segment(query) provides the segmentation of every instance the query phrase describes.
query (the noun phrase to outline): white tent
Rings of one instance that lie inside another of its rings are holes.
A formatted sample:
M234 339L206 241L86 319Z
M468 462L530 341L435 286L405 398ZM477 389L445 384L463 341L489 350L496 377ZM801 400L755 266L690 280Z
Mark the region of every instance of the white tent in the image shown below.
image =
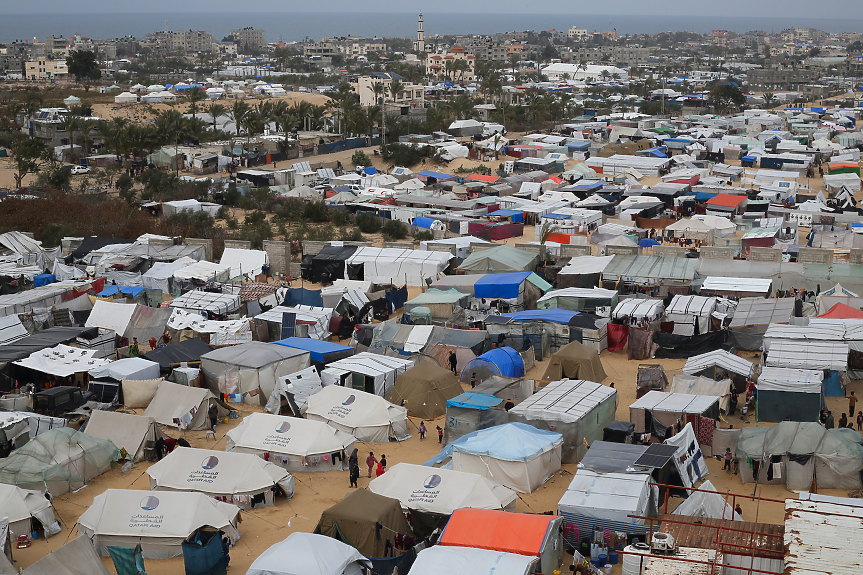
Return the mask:
M612 313L612 318L616 320L623 320L631 325L645 326L651 322L658 321L662 316L664 309L664 305L662 300L632 298L621 301L614 309Z
M715 235L721 237L733 237L736 233L737 229L736 224L729 219L724 217L713 215L696 215L691 219L700 221L702 222L714 230Z
M371 568L371 563L353 547L333 538L322 535L295 532L279 543L273 545L256 558L245 575L362 575L365 568Z
M563 436L559 433L537 429L524 423L508 423L480 431L465 441L454 444L452 456L454 470L478 474L519 492L530 493L537 489L560 470Z
M675 323L673 333L677 335L691 336L704 334L710 331L711 315L716 307L716 298L712 298L693 295L675 295L665 311L667 320Z
M407 427L407 408L394 405L380 396L337 385L331 385L324 388L308 398L307 418L311 421L322 421L334 428L352 434L357 440L365 442L375 442L388 441L392 439L401 440L409 438Z
M20 534L29 536L36 527L37 521L42 527L47 537L61 532L61 528L54 515L51 503L45 496L44 492L24 489L11 485L0 483L0 509L9 522L9 532L12 540L16 540Z
M216 293L194 290L196 291L189 291L172 300L169 307L193 311L223 315L236 312L240 306L239 295L228 293Z
M115 303L102 300L96 300L93 305L93 308L85 323L85 327L96 327L113 331L118 335L123 336L137 308L137 304Z
M743 521L733 508L716 489L708 479L699 487L700 491L690 492L689 496L671 513L675 515L683 515L693 517L700 517L724 520Z
M449 515L456 509L467 507L514 511L517 494L508 488L475 474L403 463L398 463L382 475L369 483L369 489L376 494L398 499L403 508L434 514Z
M715 396L693 395L678 393L669 393L656 390L652 390L630 405L630 421L636 424L635 431L640 433L653 431L645 429L645 411L649 411L654 421L664 428L672 426L684 415L704 415L718 417L718 404L721 397Z
M125 380L140 380L155 379L160 376L160 367L158 363L150 361L140 357L129 357L101 365L89 370L89 375L91 380L112 380L118 382Z
M465 547L443 546L438 545L424 549L419 553L410 570L410 575L526 575L533 573L537 558L505 552Z
M251 413L236 427L228 431L226 451L231 451L261 455L268 453L272 454L271 461L292 472L344 470L348 468L345 453L350 451L355 440L351 435L335 429L322 422L260 413Z
M716 367L725 372L751 378L754 373L754 367L751 362L739 356L723 350L716 350L688 358L682 370L684 374L694 375L698 375L705 371L714 370L712 375L716 374Z
M730 397L732 383L730 379L715 380L710 378L697 375L689 375L685 374L675 374L672 381L664 391L676 394L701 395L708 396L716 396L720 397L719 407L727 412L727 408Z
M288 498L292 497L294 492L294 479L284 468L251 454L236 452L227 452L181 447L177 447L168 455L147 469L150 480L150 489L156 491L191 491L200 492L212 497L227 497L228 501L244 509L252 506L252 496L263 496L264 500L261 504L272 505L274 496L273 487L277 485Z
M215 392L230 394L252 394L246 397L246 401L263 405L273 392L278 378L306 368L310 366L310 353L304 350L261 342L250 342L216 349L201 356L201 366L207 386Z
M167 324L168 328L178 331L188 330L194 334L217 334L215 338L211 338L211 343L218 346L219 337L226 337L250 331L250 323L248 319L219 321L206 319L199 313L191 312L178 308L174 308Z
M429 278L435 279L446 270L453 256L447 252L426 251L389 248L361 247L346 260L346 276L353 278L352 269L362 268L363 279L380 284L387 284L417 286L425 285L425 280Z
M209 428L209 421L207 413L211 401L216 402L216 398L208 389L191 387L166 381L162 381L159 385L155 395L142 416L154 418L157 423L182 429L199 430ZM224 417L229 411L218 401L220 417Z
M277 306L254 317L256 322L266 322L275 324L275 331L270 327L270 333L276 335L275 339L280 339L281 325L284 313L295 313L297 321L308 322L308 337L316 339L325 339L330 336L329 325L334 313L332 308L300 305L295 307Z
M181 280L188 280L227 282L230 278L230 266L206 261L198 261L174 272L173 278Z
M269 264L269 257L267 252L260 250L225 248L222 257L220 261L220 265L230 267L230 277L234 278L246 275L253 278L262 273L262 268Z
M124 92L115 96L115 103L121 104L128 103L138 103L138 96L130 92Z
M22 571L21 575L111 575L95 552L92 542L87 537L77 537L58 549L46 555Z
M673 459L684 486L693 488L697 481L701 481L709 472L704 457L699 449L695 434L691 423L687 423L676 435L665 440L665 444L676 446L678 449ZM692 396L696 398L705 396Z
M61 344L53 348L46 348L35 352L26 358L13 362L17 365L57 377L67 377L79 373L87 372L92 369L110 363L106 360L94 357L98 350L91 350L72 347Z
M151 380L125 380L121 382L123 397L123 404L125 407L138 408L147 408L155 396L159 386L164 381L164 377Z
M150 289L158 289L165 293L170 293L170 281L176 272L188 266L194 262L186 261L187 257L182 257L182 261L178 260L174 262L155 262L151 268L142 276L143 287Z
M273 414L280 414L283 399L288 402L295 416L301 416L305 414L308 406L308 398L322 389L321 379L315 367L310 367L279 378L274 389L269 398L265 407L266 411Z
M578 534L592 534L595 529L606 529L628 533L645 533L650 529L644 520L630 517L630 515L646 516L656 510L656 500L659 490L648 485L652 480L649 474L608 473L602 474L585 469L579 469L558 504L558 514L563 517L565 522L578 526ZM569 545L577 546L580 541L576 541L571 532L564 537Z
M362 384L365 391L383 397L388 396L394 385L399 374L415 366L412 360L381 355L368 352L362 352L353 356L330 363L321 373L322 384L325 386L338 385L349 387L354 387L354 380Z
M93 410L87 423L85 433L92 437L112 441L118 448L124 449L136 463L156 454L151 447L157 439L165 436L153 418L115 411Z
M135 490L109 489L95 497L90 507L78 519L79 532L92 540L98 553L103 556L108 556L107 547L111 545L129 547L142 546L144 559L167 559L183 555L182 541L203 526L212 526L222 530L235 542L239 540L240 535L236 527L240 510L237 506L221 502L200 493L188 492L158 492Z

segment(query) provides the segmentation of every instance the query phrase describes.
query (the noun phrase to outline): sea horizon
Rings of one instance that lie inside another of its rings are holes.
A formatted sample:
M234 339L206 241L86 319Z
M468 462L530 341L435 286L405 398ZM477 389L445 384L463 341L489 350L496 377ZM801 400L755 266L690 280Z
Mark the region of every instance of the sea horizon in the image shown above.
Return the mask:
M68 37L76 33L95 39L108 39L128 36L143 39L145 34L159 30L195 29L210 32L218 42L232 29L249 26L265 30L267 42L283 41L287 42L343 36L416 37L417 15L409 12L363 13L338 12L334 13L292 11L246 14L242 16L229 12L163 13L130 13L10 14L0 19L0 43L36 39L41 42L49 35ZM831 33L863 31L863 19L840 19L785 17L627 15L484 13L471 14L424 11L426 35L462 35L531 30L540 31L554 28L562 32L574 26L594 31L616 30L619 35L684 31L707 33L715 28L739 33L755 30L763 30L770 33L793 27L816 28Z

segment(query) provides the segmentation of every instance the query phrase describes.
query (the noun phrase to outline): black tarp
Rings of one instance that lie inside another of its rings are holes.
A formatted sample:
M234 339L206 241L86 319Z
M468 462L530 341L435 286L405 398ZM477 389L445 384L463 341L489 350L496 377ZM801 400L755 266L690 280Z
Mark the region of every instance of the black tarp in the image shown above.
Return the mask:
M211 346L199 339L193 338L174 344L158 348L140 356L146 359L160 364L161 374L168 374L172 372L173 368L182 362L196 362L200 361L201 356L213 350Z
M34 353L43 349L74 340L79 336L86 334L91 338L98 334L98 328L66 327L52 327L33 335L25 337L8 345L0 346L0 363L6 363L25 358Z
M358 246L327 246L314 256L310 270L309 279L314 282L320 282L322 273L327 273L331 282L337 279L344 279L345 261L354 254Z
M684 359L712 351L724 349L726 331L718 331L700 335L688 336L671 334L660 332L654 332L654 341L659 347L655 354L656 359Z
M113 244L132 244L133 240L121 238L108 238L93 236L84 238L80 246L73 251L66 259L67 263L71 263L79 260L91 252Z

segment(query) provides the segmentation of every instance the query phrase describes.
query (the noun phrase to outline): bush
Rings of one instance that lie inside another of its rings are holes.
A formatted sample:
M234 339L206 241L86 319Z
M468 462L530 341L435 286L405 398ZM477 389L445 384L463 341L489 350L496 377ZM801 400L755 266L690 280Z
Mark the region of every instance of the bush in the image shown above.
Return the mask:
M385 239L390 240L400 240L408 236L408 231L406 225L400 221L396 220L390 220L382 226L382 233Z
M134 188L134 179L127 174L124 173L117 178L116 183L116 188L120 198L128 203L134 202L136 195Z
M356 228L353 228L349 231L342 229L338 239L341 241L363 241L364 239L360 230Z
M330 217L330 208L322 201L313 201L311 202L306 202L302 211L302 219L318 223L329 221Z
M383 228L379 217L371 212L364 212L356 216L356 225L362 233L369 234L378 233Z
M351 158L351 163L355 166L360 166L367 167L371 165L371 161L365 152L361 150L356 150L353 154Z
M351 224L353 219L350 211L344 207L330 207L330 214L332 223L337 226L342 227Z
M434 240L434 236L432 232L428 230L422 230L416 232L413 236L415 240L420 241L429 241Z
M381 152L383 159L396 165L409 167L418 164L427 155L426 150L420 148L414 144L409 145L398 143L392 143L382 147Z

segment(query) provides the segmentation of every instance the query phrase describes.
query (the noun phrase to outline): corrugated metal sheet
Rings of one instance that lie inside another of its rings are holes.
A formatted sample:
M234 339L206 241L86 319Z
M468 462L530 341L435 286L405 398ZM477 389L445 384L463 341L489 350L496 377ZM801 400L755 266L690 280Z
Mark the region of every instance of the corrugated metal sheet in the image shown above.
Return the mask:
M713 564L697 563L686 561L680 561L670 557L648 556L644 564L642 575L713 575ZM710 562L714 560L716 553L714 549L706 549L678 547L676 557L697 561Z
M804 326L780 324L770 324L767 329L764 336L766 339L777 340L795 340L818 341L843 341L845 334L845 327L841 325L831 324L816 324Z
M772 280L768 278L745 278L723 277L712 276L705 278L701 288L704 289L718 291L735 291L761 293L769 293L771 289Z
M793 500L786 500L785 513L786 514L784 540L787 550L785 558L785 574L790 575L858 575L863 569L863 508L824 502Z
M730 325L731 328L749 325L761 325L777 323L787 323L792 315L795 301L793 298L774 298L766 299L741 300L738 304Z
M682 369L683 373L690 374L694 374L713 366L718 366L732 373L743 375L750 378L754 371L754 367L751 362L729 352L722 350L715 350L710 352L689 358Z
M628 255L615 255L612 261L603 272L604 279L613 280L622 277L629 281L638 282L652 280L663 280L684 282L693 280L698 266L698 259L660 256Z
M840 371L847 371L849 345L840 342L779 340L773 342L767 355L766 365L772 367L782 367L798 369L826 369Z

